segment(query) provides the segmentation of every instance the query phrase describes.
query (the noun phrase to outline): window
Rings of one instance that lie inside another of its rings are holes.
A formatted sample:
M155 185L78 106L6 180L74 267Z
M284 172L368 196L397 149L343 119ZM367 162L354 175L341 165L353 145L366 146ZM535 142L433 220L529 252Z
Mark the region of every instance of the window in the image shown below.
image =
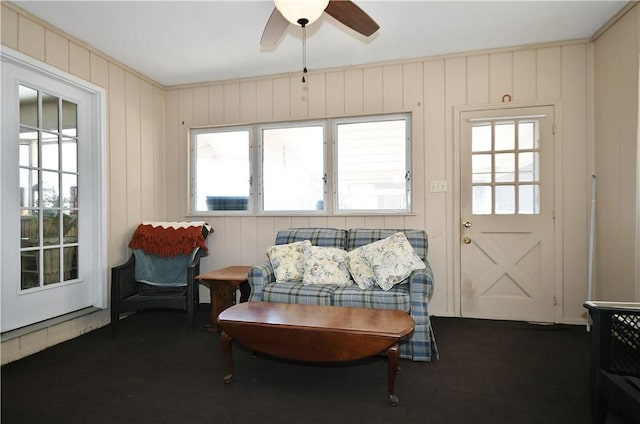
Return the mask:
M314 125L312 126L262 128L262 205L264 211L307 211L324 210L324 184L327 178L324 169L324 125Z
M194 213L251 214L303 213L307 214L376 213L410 213L410 114L389 115L270 124L257 124L252 126L194 129L191 133L191 185L192 209ZM331 168L333 178L329 178Z
M216 131L204 130L196 130L192 132L192 156L194 160L192 164L194 176L192 180L192 207L197 211L248 211L250 206L251 171L250 138L251 132L244 128L235 128Z
M336 211L409 211L410 180L409 167L409 131L408 116L393 116L391 117L375 117L368 120L340 120L335 122L335 161L337 190Z

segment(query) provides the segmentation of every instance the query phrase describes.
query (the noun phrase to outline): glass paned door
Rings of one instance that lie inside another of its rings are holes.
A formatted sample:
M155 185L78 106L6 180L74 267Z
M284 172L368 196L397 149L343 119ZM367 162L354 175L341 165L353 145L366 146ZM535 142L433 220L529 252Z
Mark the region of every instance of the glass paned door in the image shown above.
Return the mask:
M5 332L90 307L106 308L107 269L106 264L106 211L104 114L105 108L105 93L103 89L10 49L0 51L2 94L0 174L2 179L2 207L0 211L0 317L1 331Z
M554 322L554 231L553 208L554 178L554 143L553 126L554 108L550 106L460 112L460 314L465 317Z
M20 134L19 144L20 236L20 251L21 291L78 279L78 221L79 217L78 200L78 176L77 172L78 130L77 104L52 94L24 85L19 85L19 112Z

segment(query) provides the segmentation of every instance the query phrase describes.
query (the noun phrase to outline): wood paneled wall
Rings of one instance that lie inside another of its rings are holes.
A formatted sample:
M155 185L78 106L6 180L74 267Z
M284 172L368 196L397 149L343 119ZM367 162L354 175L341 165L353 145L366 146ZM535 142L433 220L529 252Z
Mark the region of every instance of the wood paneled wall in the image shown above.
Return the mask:
M622 301L640 301L638 230L638 100L638 87L640 31L640 7L636 6L594 42L595 108L595 173L597 177L596 216L596 233L595 290L593 298L597 300Z
M278 229L293 226L424 228L430 236L429 257L436 279L431 311L437 315L459 315L458 283L455 276L457 242L454 238L457 212L454 208L457 159L454 155L453 107L476 105L501 104L504 94L510 94L514 105L545 101L558 105L556 141L556 221L559 234L557 246L558 271L556 286L558 304L556 317L559 322L584 322L583 304L586 294L588 193L589 109L590 88L589 79L591 50L588 42L577 42L492 51L311 72L306 85L302 84L298 74L219 82L171 88L166 91L166 129L167 157L176 158L167 162L167 193L172 193L166 206L169 219L184 219L188 210L188 129L194 127L293 120L390 112L411 111L413 118L413 205L415 214L410 216L309 217L305 216L205 217L216 229L209 245L213 254L204 261L204 268L211 269L232 264L253 264L265 260L265 248L272 243ZM431 193L428 188L431 180L447 180L449 189L448 193Z

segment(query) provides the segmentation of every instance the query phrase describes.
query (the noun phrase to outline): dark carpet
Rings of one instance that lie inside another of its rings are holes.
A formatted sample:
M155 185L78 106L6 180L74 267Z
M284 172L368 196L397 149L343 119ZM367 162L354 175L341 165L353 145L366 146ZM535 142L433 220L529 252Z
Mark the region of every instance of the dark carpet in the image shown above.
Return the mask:
M249 349L237 344L232 345L236 372L230 385L223 382L226 366L217 334L198 330L188 333L184 313L166 311L150 311L129 317L121 322L119 339L111 339L108 326L1 367L1 420L3 424L22 423L425 423L439 424L456 423L545 423L589 423L589 335L583 326L552 325L546 326L515 322L433 317L433 324L441 359L429 364L400 360L401 372L396 379L395 390L401 402L394 408L387 401L387 365L384 355L346 364L306 364L283 361L259 355L253 358ZM209 306L203 304L197 313L197 327L208 320Z

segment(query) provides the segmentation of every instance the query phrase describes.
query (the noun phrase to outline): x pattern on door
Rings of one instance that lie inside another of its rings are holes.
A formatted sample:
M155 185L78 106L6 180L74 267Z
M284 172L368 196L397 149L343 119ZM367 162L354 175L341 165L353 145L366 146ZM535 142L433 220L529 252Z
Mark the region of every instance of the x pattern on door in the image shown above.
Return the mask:
M539 254L540 242L539 238L532 234L520 233L501 234L495 233L485 233L480 236L476 236L475 243L475 248L485 256L477 255L475 260L479 262L476 284L479 296L502 296L517 297L529 299L535 298L539 289L537 285L536 278L539 274L535 268ZM497 242L493 237L499 237L503 243Z

